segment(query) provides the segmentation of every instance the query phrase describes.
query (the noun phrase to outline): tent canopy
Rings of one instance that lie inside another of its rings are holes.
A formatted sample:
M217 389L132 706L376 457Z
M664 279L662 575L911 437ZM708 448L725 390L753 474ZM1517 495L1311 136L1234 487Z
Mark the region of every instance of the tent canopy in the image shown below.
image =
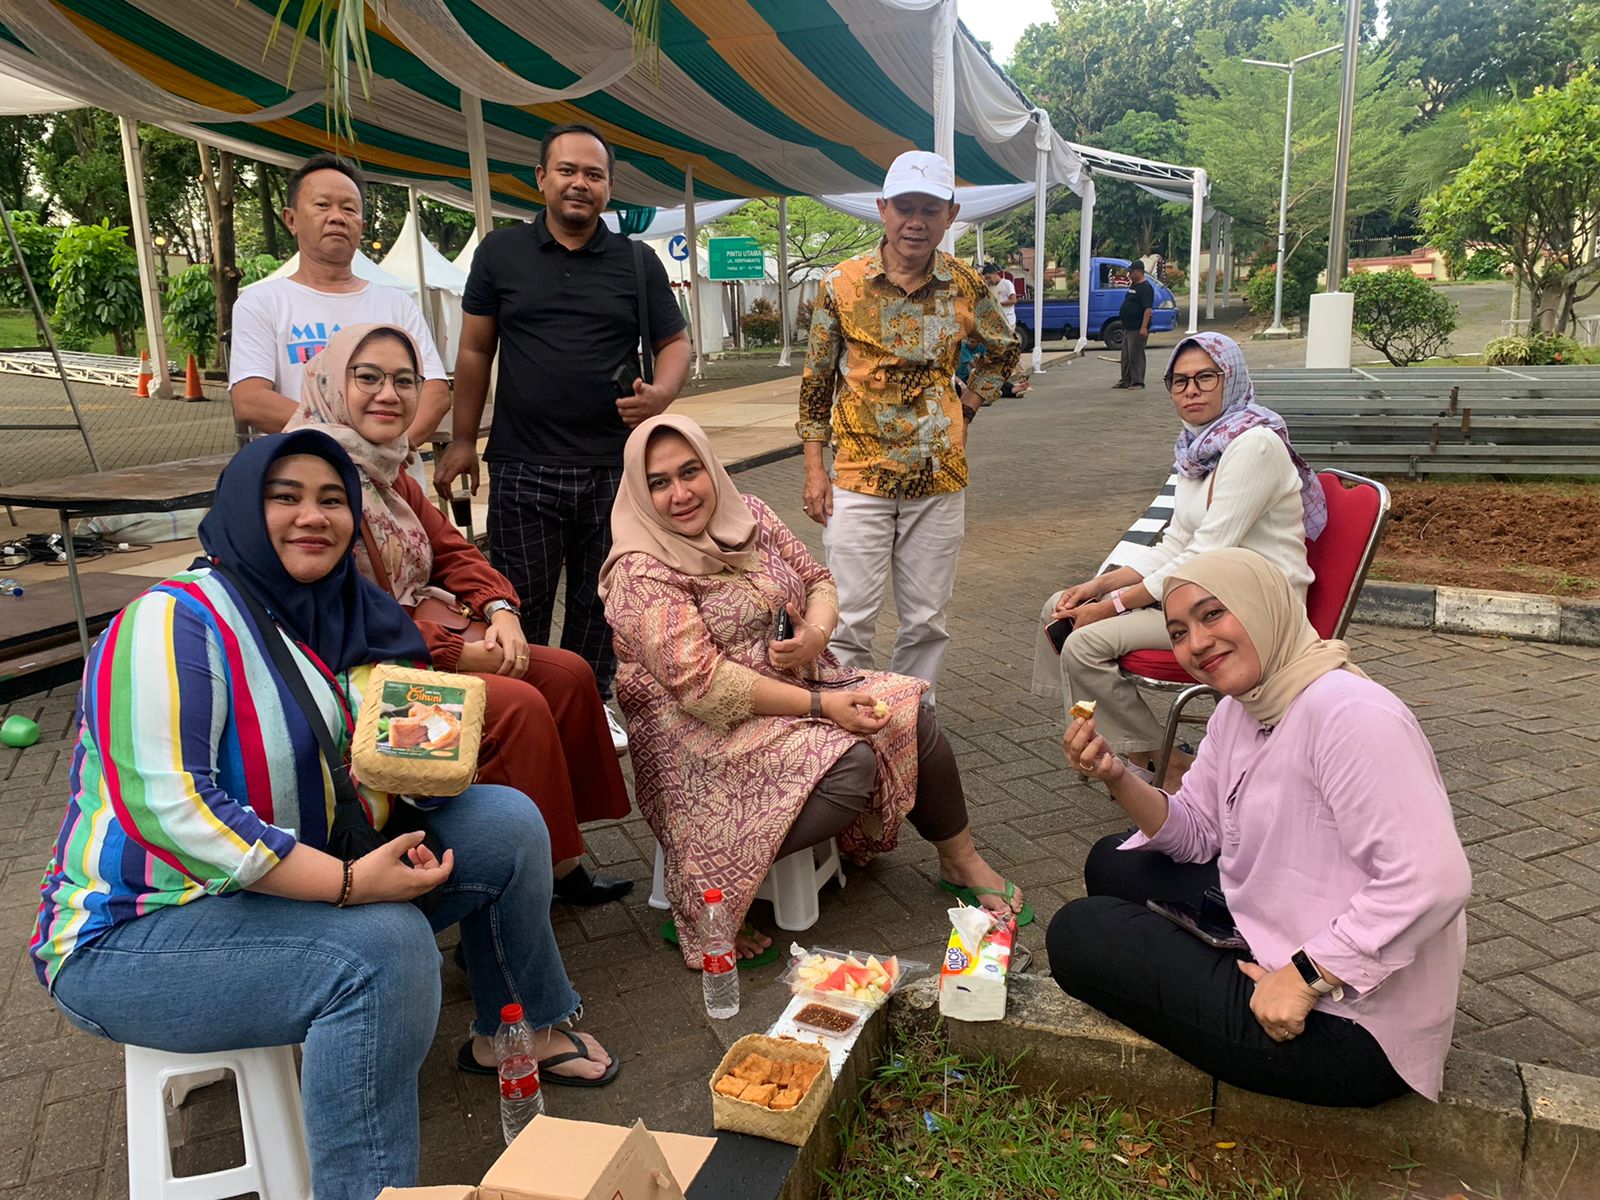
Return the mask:
M414 274L409 278L391 273L362 252L357 250L351 264L352 271L357 277L379 285L397 289L411 296L414 301L418 299L417 281ZM266 278L273 279L291 276L297 271L300 263L300 256L297 252Z
M415 291L419 276L416 247L420 242L422 258L422 277L429 288L444 290L457 295L464 293L467 280L467 269L450 261L426 238L417 236L413 217L408 213L404 226L393 244L394 248L379 265L379 269L399 279L413 281L408 290Z
M373 174L467 206L469 181L463 97L482 97L491 190L497 210L524 215L539 205L533 170L541 136L559 122L586 121L601 129L618 149L613 194L619 203L659 207L681 203L689 167L700 199L841 193L876 188L895 155L918 146L948 152L966 185L1018 184L1036 177L1039 127L1031 106L955 19L953 0L679 0L661 6L659 65L630 58L632 31L611 0L385 0L383 26L367 10L374 79L370 100L353 87L354 153ZM41 87L268 161L290 163L333 145L313 47L287 87L290 32L267 44L279 0L161 0L59 0L4 6L0 64ZM1051 177L1076 188L1083 172L1075 150L1044 127ZM288 0L284 23L293 27L302 0Z

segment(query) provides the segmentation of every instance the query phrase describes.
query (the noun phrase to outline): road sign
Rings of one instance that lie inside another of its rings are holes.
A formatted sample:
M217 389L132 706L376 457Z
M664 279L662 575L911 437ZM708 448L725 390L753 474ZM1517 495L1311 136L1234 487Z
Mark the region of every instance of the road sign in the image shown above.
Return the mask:
M725 280L759 280L764 278L765 272L764 254L758 241L751 237L712 237L708 242L709 279L714 281Z
M667 248L670 257L677 261L685 261L688 257L688 244L685 235L679 234L669 239Z

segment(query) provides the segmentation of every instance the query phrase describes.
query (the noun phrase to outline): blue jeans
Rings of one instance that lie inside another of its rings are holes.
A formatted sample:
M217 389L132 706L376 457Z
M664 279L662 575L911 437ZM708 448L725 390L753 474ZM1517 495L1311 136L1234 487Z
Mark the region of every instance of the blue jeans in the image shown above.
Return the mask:
M455 866L431 919L411 904L389 903L346 907L247 893L204 899L128 921L71 956L56 979L52 997L71 1022L86 1032L124 1043L186 1053L303 1043L302 1092L314 1186L318 1200L371 1200L383 1187L415 1184L419 1153L417 1074L435 1035L440 1004L440 958L432 934L459 922L476 1012L472 1031L493 1036L502 1004L521 1003L535 1029L573 1016L581 1002L566 976L549 918L552 882L549 837L535 804L510 787L474 786L427 816L428 825L455 854Z

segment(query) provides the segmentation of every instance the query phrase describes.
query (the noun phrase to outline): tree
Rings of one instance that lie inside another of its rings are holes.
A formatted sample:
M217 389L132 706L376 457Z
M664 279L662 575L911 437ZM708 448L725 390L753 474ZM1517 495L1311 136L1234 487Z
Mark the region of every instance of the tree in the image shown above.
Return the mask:
M54 305L54 294L51 284L51 259L62 233L62 229L42 223L36 213L28 210L11 212L12 226L41 305L48 311ZM14 261L9 241L0 235L0 301L10 307L29 308L30 303L25 282Z
M113 336L117 355L126 354L134 343L134 335L142 315L137 258L124 226L112 227L106 219L99 223L73 226L62 233L52 257L52 283L57 299L56 318L77 341L109 333Z
M1386 0L1390 32L1387 40L1398 60L1414 60L1417 65L1415 77L1424 93L1420 109L1425 117L1434 117L1459 96L1486 86L1504 95L1513 89L1525 91L1533 85L1563 83L1579 53L1579 34L1568 14L1569 3L1555 0Z
M215 304L215 327L219 341L231 331L232 316L240 285L241 273L238 265L234 218L237 188L237 173L234 156L230 152L218 150L213 165L211 148L197 141L200 163L200 176L208 214L211 234L210 272Z
M1510 101L1471 120L1473 157L1423 208L1423 225L1442 247L1461 258L1469 246L1497 250L1511 267L1514 278L1533 293L1536 327L1547 332L1566 332L1574 326L1574 305L1600 290L1600 261L1586 252L1600 230L1600 79L1592 68L1561 89L1539 88L1525 100Z
M1458 327L1458 306L1407 269L1355 274L1347 279L1342 290L1354 294L1354 332L1359 339L1384 355L1393 366L1401 367L1433 357L1445 346L1451 333Z
M1187 251L1190 232L1190 207L1168 203L1130 182L1108 179L1097 181L1094 239L1098 246L1119 257L1139 257L1161 247L1170 259ZM1129 110L1097 136L1094 143L1100 148L1161 161L1182 163L1188 153L1182 124L1149 111Z
M201 362L208 362L216 342L216 315L215 292L210 270L207 264L197 262L170 279L165 290L164 304L165 326L170 337Z
M829 266L876 246L882 235L880 227L828 208L810 197L790 198L787 207L788 225L787 264L790 283L798 281L814 268ZM747 236L755 238L767 252L776 255L778 243L777 201L765 199L751 202L715 222L714 233L723 236Z
M7 208L14 214L23 209L35 207L38 203L31 193L31 177L34 148L44 135L47 128L47 122L40 116L23 116L0 118L0 194Z
M1212 31L1199 37L1200 77L1206 86L1178 102L1186 126L1190 159L1206 166L1212 177L1212 201L1245 228L1276 237L1283 150L1282 114L1286 87L1284 73L1243 64L1220 33ZM1352 220L1383 208L1406 155L1404 133L1415 117L1417 95L1397 68L1390 49L1365 49L1359 57L1346 210ZM1291 171L1287 222L1290 253L1308 238L1325 236L1329 217L1328 192L1334 169L1339 97L1339 55L1304 63L1296 72ZM1320 3L1313 7L1292 7L1262 24L1262 36L1249 55L1254 58L1281 62L1341 40L1339 12L1333 4Z

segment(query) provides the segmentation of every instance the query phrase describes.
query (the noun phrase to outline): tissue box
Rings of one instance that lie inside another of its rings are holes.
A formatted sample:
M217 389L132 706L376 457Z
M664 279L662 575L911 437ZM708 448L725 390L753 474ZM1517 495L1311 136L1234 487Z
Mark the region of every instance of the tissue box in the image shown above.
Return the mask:
M1008 918L993 927L985 934L976 954L970 951L958 931L952 929L940 970L939 1006L942 1016L967 1021L994 1021L1004 1018L1006 1003L1006 980L1016 934L1015 920Z

